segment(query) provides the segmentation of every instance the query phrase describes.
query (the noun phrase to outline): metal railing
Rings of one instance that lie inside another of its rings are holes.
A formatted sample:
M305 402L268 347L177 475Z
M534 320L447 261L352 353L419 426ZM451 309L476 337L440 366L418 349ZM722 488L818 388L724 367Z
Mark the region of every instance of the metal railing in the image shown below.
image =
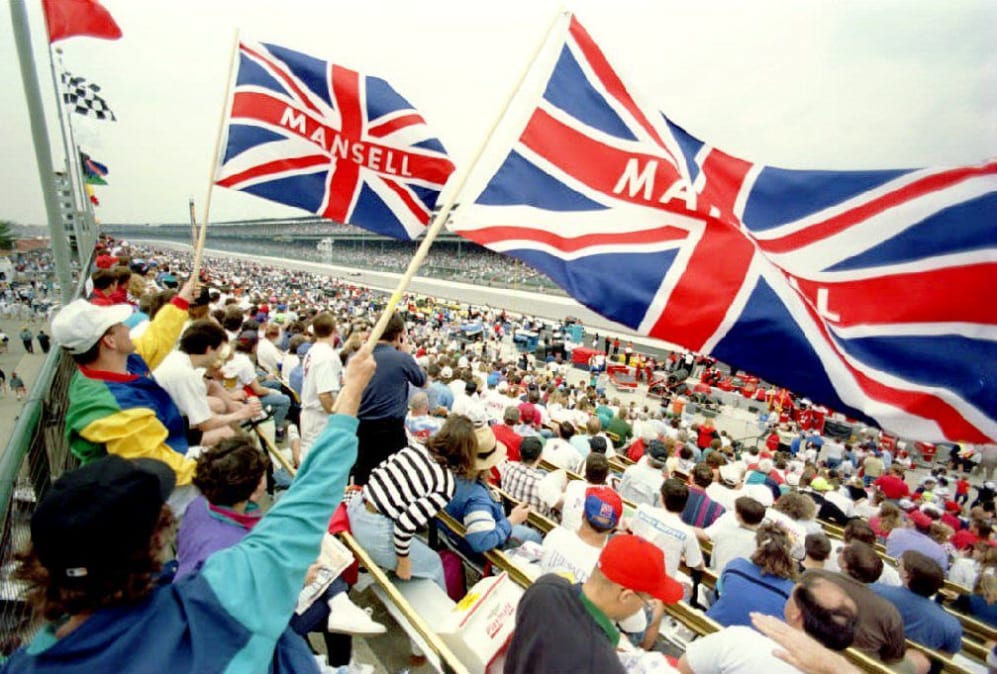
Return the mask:
M78 462L71 453L63 429L66 409L69 403L68 390L70 381L76 370L75 362L61 349L57 348L50 352L25 403L6 448L0 459L0 652L6 655L27 641L33 632L30 610L19 597L22 587L10 576L16 566L14 555L30 542L30 519L36 505L53 482L64 472L77 466Z

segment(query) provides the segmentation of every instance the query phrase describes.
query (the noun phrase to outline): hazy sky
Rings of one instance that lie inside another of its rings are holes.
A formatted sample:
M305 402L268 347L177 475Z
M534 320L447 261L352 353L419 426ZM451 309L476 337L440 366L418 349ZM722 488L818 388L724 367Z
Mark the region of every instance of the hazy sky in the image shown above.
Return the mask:
M997 1L909 0L694 2L690 0L592 1L507 0L503 2L370 0L102 0L124 31L118 42L75 37L60 43L66 68L101 85L105 98L118 117L116 124L73 117L79 144L110 168L109 187L97 188L102 204L97 214L105 223L185 221L189 195L204 202L235 28L247 38L273 42L385 78L423 113L459 165L471 155L559 7L572 8L626 81L644 97L692 133L729 152L763 163L802 168L882 168L974 163L997 156ZM29 225L45 221L7 3L0 17L0 126L0 217ZM216 189L213 198L211 220L288 216L300 212L241 193ZM54 113L40 0L26 0L33 22L33 40L48 107L55 164L64 161Z

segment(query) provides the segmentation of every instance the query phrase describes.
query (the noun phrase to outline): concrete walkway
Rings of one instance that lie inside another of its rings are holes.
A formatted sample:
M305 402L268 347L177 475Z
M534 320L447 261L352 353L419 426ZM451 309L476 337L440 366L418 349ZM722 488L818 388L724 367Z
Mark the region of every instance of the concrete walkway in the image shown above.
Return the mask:
M9 386L13 371L17 373L24 381L30 393L46 357L38 345L37 340L33 340L34 355L26 352L18 336L24 325L35 335L39 329L44 329L46 333L51 334L48 321L0 320L0 329L10 337L7 353L0 353L0 367L7 376L7 386L0 394L0 452L5 449L23 405L23 401L19 401Z

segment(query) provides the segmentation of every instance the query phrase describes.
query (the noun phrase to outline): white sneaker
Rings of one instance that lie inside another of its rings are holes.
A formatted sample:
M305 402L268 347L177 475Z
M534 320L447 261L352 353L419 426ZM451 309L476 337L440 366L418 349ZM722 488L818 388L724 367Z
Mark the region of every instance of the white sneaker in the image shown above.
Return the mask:
M329 632L357 635L361 636L382 634L386 632L386 627L382 624L373 620L370 615L370 610L361 608L352 602L347 594L343 592L334 596L328 603L330 610L330 614L327 627Z
M373 665L351 662L349 665L347 670L348 674L374 674L375 670Z

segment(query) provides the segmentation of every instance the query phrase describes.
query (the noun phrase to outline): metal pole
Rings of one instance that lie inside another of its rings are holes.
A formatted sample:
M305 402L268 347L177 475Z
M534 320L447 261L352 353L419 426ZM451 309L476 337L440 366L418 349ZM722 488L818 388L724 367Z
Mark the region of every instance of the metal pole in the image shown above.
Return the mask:
M86 250L83 235L81 218L82 208L82 200L86 195L78 193L78 186L75 177L80 172L79 159L79 154L73 157L70 150L70 143L66 131L66 121L62 99L62 92L56 70L51 45L49 50L49 61L53 90L56 94L57 107L60 131L65 158L66 181L73 204L73 226L76 243L77 259L82 262L86 257ZM60 70L62 70L61 57L60 59ZM62 53L57 47L56 53Z
M54 261L62 300L65 305L73 298L73 290L69 252L58 204L54 181L54 173L44 108L38 83L32 48L27 10L24 0L12 0L10 4L12 24L31 127L38 171L45 203Z

